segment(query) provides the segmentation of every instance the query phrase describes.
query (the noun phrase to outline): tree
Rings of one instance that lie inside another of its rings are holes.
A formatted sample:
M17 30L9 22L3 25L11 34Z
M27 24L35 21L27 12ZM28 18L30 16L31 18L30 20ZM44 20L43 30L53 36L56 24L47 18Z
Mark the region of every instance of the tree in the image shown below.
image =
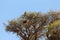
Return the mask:
M6 31L14 32L15 33L21 37L22 39L23 40L39 40L39 37L40 39L43 35L43 39L45 36L45 40L60 40L60 12L56 12L52 11L53 12L48 12L48 14L43 14L39 12L24 12L24 14L20 17L14 20L9 21L9 25L6 26Z

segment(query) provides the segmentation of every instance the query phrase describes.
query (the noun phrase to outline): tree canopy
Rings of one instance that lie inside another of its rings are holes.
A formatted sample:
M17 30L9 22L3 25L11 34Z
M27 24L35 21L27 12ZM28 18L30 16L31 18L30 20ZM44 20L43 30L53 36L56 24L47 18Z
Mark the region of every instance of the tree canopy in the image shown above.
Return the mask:
M22 39L23 40L39 40L40 37L41 39L42 35L44 39L45 37L45 40L60 40L60 12L57 12L53 11L51 12L47 12L47 14L43 14L40 12L24 12L24 14L18 18L17 18L13 20L9 21L9 23L6 27L6 31L13 32L20 36Z

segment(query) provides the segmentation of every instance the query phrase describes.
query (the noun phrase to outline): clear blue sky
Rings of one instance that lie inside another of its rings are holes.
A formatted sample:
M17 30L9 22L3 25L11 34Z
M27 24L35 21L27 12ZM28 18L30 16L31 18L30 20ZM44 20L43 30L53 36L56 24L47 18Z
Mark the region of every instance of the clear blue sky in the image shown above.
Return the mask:
M24 11L35 11L39 12L37 11L46 12L50 10L60 10L60 0L0 0L0 40L19 40L17 36L16 35L16 34L6 32L5 29L4 25L2 24L8 22L9 19L13 19L17 17L18 17L24 13Z

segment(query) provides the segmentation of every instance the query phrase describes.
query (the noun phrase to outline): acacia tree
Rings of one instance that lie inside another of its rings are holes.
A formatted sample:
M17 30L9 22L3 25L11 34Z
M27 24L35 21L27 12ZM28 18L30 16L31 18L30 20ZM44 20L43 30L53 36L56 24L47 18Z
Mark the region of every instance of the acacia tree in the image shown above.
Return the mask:
M38 39L42 37L46 39L44 40L60 40L60 12L48 12L48 14L43 14L39 12L24 12L24 14L20 17L14 20L9 21L9 23L6 27L6 31L14 32L15 33L21 37L22 39L23 40L40 40Z

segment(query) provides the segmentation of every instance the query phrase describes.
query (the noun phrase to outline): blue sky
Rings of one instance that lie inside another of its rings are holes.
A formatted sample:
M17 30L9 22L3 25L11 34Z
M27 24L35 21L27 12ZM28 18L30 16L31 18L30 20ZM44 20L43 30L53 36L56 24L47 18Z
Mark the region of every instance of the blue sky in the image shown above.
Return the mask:
M25 10L26 11L29 12L30 11L34 11L39 12L37 11L41 12L39 11L44 12L46 12L52 10L58 10L59 12L60 8L60 0L0 0L0 40L19 40L19 39L16 34L15 34L8 32L5 31L5 25L4 27L3 23L7 23L9 19L10 20L16 18L23 14Z

